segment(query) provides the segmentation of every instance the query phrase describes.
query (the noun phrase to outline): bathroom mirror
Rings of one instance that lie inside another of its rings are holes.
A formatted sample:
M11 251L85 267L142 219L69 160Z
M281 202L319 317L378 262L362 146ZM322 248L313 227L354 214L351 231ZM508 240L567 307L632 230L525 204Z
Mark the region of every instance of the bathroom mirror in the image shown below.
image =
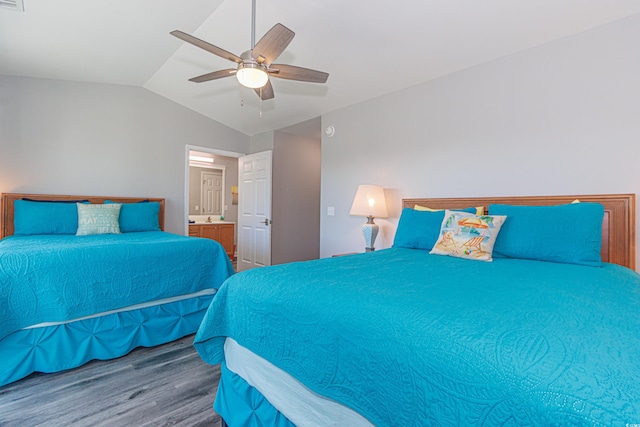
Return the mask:
M187 214L190 220L199 219L193 217L210 217L214 220L222 220L236 222L238 211L232 192L233 188L237 188L238 182L238 158L225 156L203 151L189 150L188 196L188 210Z

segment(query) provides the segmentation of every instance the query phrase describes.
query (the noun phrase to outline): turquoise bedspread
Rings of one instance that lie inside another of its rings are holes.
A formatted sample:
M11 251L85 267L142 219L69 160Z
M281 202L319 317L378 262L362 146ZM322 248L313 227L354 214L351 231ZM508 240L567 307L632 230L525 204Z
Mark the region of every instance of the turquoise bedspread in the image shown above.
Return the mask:
M191 238L163 232L140 232L115 235L81 236L59 235L33 236L10 236L0 241L0 339L19 329L43 322L61 322L145 302L187 294L210 288L217 288L234 272L229 259L220 243L207 239Z
M489 263L432 255L423 250L399 249L250 270L233 276L218 290L196 336L196 347L203 359L211 364L224 361L223 344L227 336L293 375L314 391L355 409L377 426L475 425L492 426L624 426L640 423L640 275L630 270L609 263L600 268L512 259L497 259Z

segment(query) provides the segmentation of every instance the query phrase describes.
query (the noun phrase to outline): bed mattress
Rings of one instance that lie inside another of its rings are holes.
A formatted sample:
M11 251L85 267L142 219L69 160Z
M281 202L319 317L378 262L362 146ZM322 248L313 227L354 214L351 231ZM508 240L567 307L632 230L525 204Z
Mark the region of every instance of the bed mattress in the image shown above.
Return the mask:
M122 356L138 346L153 346L172 341L196 331L217 289L233 272L231 262L220 244L212 240L185 237L162 232L136 232L117 235L83 236L61 235L31 236L10 236L0 241L0 334L0 386L17 380L35 372L55 372L76 367L94 359L109 359Z
M225 361L224 346L227 336L289 374L315 393L348 406L375 425L541 425L627 425L640 421L640 318L636 315L640 306L640 276L631 270L611 264L593 267L515 259L497 259L489 263L432 255L425 251L397 248L340 258L319 260L247 271L230 278L218 291L198 332L195 345L203 359L211 364Z
M230 261L218 243L208 239L198 239L161 232L139 232L133 233L88 236L56 235L10 236L0 241L0 302L5 309L0 312L0 339L12 332L41 322L62 322L133 305L192 293L206 289L217 289L233 271Z

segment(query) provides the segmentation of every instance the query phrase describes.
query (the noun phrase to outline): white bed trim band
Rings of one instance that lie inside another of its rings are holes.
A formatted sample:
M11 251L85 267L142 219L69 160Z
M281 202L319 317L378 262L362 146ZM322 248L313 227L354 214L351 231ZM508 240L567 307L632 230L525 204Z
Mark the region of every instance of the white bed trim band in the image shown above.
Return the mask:
M47 327L65 324L104 316L116 313L141 309L153 306L156 306L188 299L217 293L216 289L206 289L200 291L188 294L142 303L113 310L103 312L66 321L56 322L44 322L23 328L24 329L30 329Z
M249 384L256 389L277 409L298 427L334 426L339 427L345 426L356 427L375 427L370 422L357 412L333 400L315 393L289 374L239 344L231 338L227 338L224 347L226 365L230 371L242 377Z

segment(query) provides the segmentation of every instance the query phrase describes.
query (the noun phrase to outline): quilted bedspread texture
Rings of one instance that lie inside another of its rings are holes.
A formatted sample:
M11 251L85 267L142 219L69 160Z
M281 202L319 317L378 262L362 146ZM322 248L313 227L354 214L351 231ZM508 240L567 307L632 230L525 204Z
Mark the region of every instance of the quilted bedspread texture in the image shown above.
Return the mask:
M163 232L138 232L113 235L80 236L64 235L28 236L11 236L0 240L0 338L22 328L43 322L61 322L141 303L187 294L209 288L218 288L234 271L222 245L212 240L185 237Z
M196 347L203 359L212 364L224 360L223 343L227 336L294 376L312 390L353 408L378 426L474 425L491 426L626 426L640 423L640 274L609 263L600 268L515 259L497 259L490 263L433 255L425 251L397 248L350 256L291 264L247 271L233 276L219 289L196 336Z

